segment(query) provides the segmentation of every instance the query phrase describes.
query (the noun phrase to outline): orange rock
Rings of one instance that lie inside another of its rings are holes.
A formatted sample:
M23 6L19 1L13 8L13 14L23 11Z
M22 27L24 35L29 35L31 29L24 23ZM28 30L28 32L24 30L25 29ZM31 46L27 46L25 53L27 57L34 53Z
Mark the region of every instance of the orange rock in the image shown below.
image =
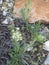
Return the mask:
M43 20L43 22L48 23L49 23L49 0L32 0L31 8L30 17L29 19L30 23L33 23L39 20ZM24 5L24 0L15 0L14 11L15 16L17 17L21 17L20 14L20 10ZM25 1L27 2L28 0Z

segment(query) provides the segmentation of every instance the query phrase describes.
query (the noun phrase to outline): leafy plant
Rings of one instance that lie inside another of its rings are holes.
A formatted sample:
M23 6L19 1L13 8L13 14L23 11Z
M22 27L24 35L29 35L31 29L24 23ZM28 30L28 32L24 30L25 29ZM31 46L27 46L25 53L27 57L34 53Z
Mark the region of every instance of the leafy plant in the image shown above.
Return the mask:
M28 4L26 6L26 0L25 3L24 8L22 8L20 12L23 20L25 24L26 29L30 32L31 32L31 39L34 40L35 39L40 42L43 41L43 36L40 34L39 33L40 29L41 31L41 26L40 22L36 23L35 23L32 25L28 23L30 13L31 9L31 2L33 1L29 0L28 0Z
M17 28L15 30L13 26L11 29L11 39L13 44L13 48L9 49L9 52L8 53L10 57L10 60L7 61L7 65L23 65L28 64L24 59L24 55L27 54L27 55L29 54L25 53L30 51L35 55L35 59L37 63L38 62L40 61L42 56L40 54L39 49L41 51L43 48L42 47L44 40L43 42L44 38L43 35L41 35L39 31L41 31L41 26L40 22L32 24L32 25L28 23L30 11L31 9L30 8L31 0L28 0L28 4L27 6L25 1L25 5L24 8L22 8L20 12L21 12L21 15L23 20L25 24L25 30L26 28L28 32L29 31L31 34L31 39L29 43L31 44L27 44L25 41L25 39L24 41L21 33L19 29L20 28L15 27ZM36 65L36 64L31 58L31 63L32 65Z
M37 22L36 24L35 22L31 28L31 39L35 40L34 39L37 41L42 42L43 40L43 36L38 32L40 32L42 27L40 22Z
M7 61L7 65L25 65L27 62L23 59L24 57L24 55L26 51L26 46L27 46L23 40L22 42L22 38L20 33L19 28L15 28L17 29L15 31L14 28L15 27L11 28L11 38L13 46L13 47L9 49L8 54L10 57L9 61L8 59ZM21 44L20 42L21 40Z
M28 22L31 9L31 0L28 0L28 4L26 4L26 0L25 1L24 6L20 11L21 16L24 22L27 23Z
M27 5L25 4L24 8L22 8L20 12L23 20L25 22L25 26L28 32L29 31L31 33L31 37L30 44L27 49L29 49L26 51L33 51L31 52L36 56L35 59L37 59L38 64L41 60L42 58L42 57L39 51L39 50L42 51L43 47L43 42L45 41L44 36L40 34L40 32L42 27L40 22L38 21L37 23L31 24L28 23L30 11L32 9L29 7L27 9ZM33 60L32 63L34 65L35 64L36 65L36 64ZM30 6L29 4L31 3L29 3L28 6ZM34 42L34 43L33 44L33 42ZM32 50L32 49L33 49L34 50Z

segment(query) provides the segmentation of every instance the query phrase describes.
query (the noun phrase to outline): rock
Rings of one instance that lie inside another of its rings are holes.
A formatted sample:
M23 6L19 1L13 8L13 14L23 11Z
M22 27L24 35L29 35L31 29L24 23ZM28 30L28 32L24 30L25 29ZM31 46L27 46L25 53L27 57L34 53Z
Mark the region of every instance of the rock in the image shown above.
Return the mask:
M6 16L7 14L7 12L5 11L3 11L3 16Z
M13 3L8 3L8 5L11 9L13 7Z
M2 2L4 1L0 0L0 4L4 3Z
M6 24L8 24L8 20L6 19L1 23Z
M44 65L49 65L49 52L48 55L44 63Z
M44 21L40 21L44 23L49 23L49 0L32 0L31 8L30 17L29 19L30 23L33 23L39 20L43 20ZM24 0L15 0L14 11L14 15L17 17L21 17L20 12L20 10L23 6L24 8ZM27 2L28 0L25 1Z
M26 50L29 51L30 51L34 48L32 47L30 47Z
M8 10L7 7L2 6L2 11L7 11Z
M43 44L43 49L47 51L49 51L49 40L44 43Z

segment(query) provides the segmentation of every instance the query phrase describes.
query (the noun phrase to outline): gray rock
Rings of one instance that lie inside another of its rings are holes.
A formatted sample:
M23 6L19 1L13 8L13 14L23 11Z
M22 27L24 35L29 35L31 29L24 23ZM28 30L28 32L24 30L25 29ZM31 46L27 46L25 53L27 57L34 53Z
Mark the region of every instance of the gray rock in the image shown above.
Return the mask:
M6 19L1 23L6 24L8 24L8 20Z
M3 11L3 16L6 16L7 14L7 12L5 11Z
M49 40L44 43L43 44L43 49L47 51L49 51Z
M44 65L49 65L49 52L48 55L44 63Z
M0 0L0 4L4 3L2 2L4 1Z

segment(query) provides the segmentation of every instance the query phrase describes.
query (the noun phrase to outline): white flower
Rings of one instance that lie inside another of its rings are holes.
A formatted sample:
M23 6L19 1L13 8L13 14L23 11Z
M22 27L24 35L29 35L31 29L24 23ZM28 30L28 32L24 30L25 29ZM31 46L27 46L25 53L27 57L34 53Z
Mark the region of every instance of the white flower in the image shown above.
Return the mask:
M17 30L15 31L17 32L13 32L12 38L16 40L17 41L22 40L22 36L20 32Z

